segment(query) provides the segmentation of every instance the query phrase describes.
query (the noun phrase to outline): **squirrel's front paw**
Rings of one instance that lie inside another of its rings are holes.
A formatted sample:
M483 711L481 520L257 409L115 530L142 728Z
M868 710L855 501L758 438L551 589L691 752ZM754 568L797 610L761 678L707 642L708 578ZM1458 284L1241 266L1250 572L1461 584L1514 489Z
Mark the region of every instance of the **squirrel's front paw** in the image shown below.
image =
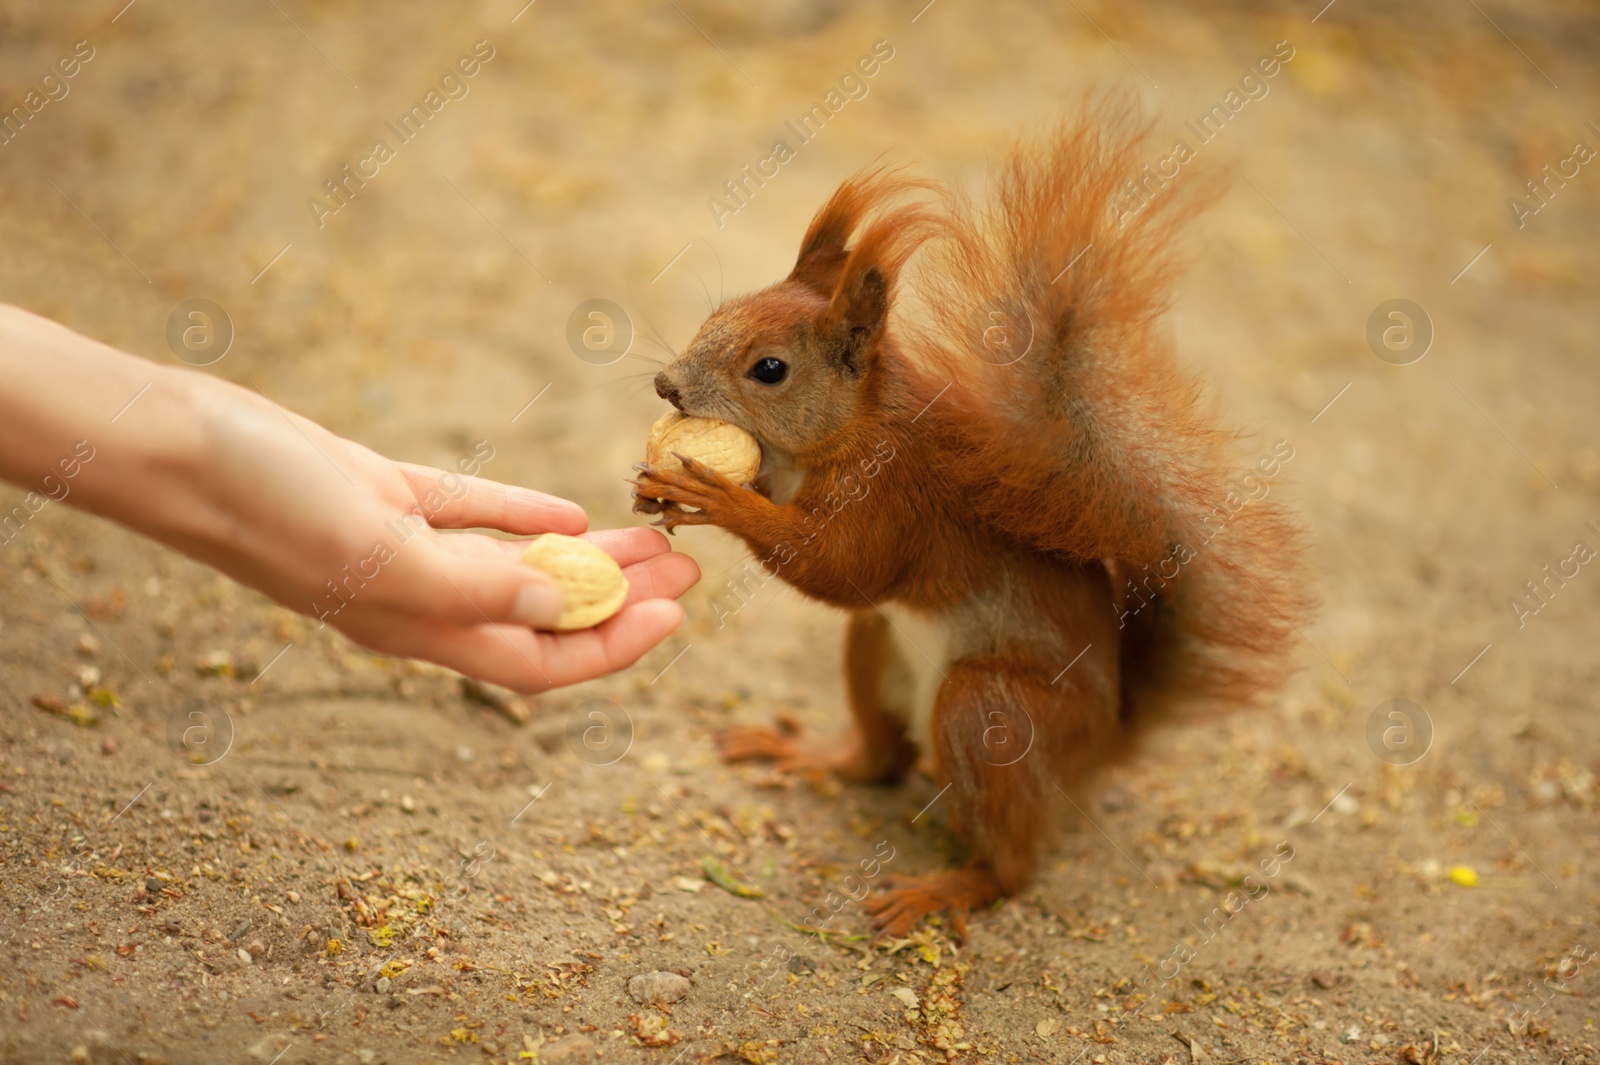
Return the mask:
M652 524L672 529L680 525L722 525L729 511L750 488L737 485L702 462L675 454L683 466L679 469L668 469L642 464L634 467L640 474L634 481L634 513L660 514L660 519Z

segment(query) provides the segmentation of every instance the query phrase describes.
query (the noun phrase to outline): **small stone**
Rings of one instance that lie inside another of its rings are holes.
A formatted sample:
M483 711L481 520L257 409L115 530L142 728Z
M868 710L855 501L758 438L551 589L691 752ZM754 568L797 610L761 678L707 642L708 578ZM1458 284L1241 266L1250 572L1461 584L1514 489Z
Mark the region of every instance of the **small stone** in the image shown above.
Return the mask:
M690 981L675 973L658 971L634 976L629 980L628 989L630 996L640 1004L669 1005L682 999L690 990Z
M1314 985L1322 989L1329 989L1334 986L1335 980L1333 975L1324 970L1317 970L1310 973L1310 978Z
M480 1044L481 1051L487 1056L496 1056L499 1052L499 1048L497 1044L491 1041L485 1041Z
M375 982L375 989L378 994L387 994L393 982L387 977L379 977Z
M299 903L301 900L299 893L291 890L286 893L287 900L292 903Z
M117 754L118 746L116 739L109 737L105 737L100 744L100 750L103 755L110 756Z
M456 751L456 756L458 760L464 763L471 763L475 758L475 754L472 748L466 745L460 745Z
M152 877L146 879L144 887L147 892L152 894L160 892L165 885L160 879Z
M814 960L799 954L793 954L786 960L786 967L787 971L798 975L816 971L818 966Z
M167 933L176 935L182 932L182 923L178 918L169 916L164 923L164 928Z
M253 959L248 950L242 948L238 948L237 955L244 964L249 965L253 963Z
M540 1065L598 1065L598 1056L595 1044L584 1036L574 1035L545 1045L539 1052Z
M77 641L77 649L80 654L87 655L91 655L97 652L100 648L100 643L96 637L87 633L80 635Z
M397 1009L402 1007L406 1004L400 996L392 996L385 1002L388 1009Z
M245 949L250 954L253 959L262 957L266 952L266 946L258 939L252 941Z
M411 814L415 812L416 808L415 802L409 793L401 796L400 807L404 813Z
M251 1059L264 1065L273 1065L283 1054L291 1042L283 1035L273 1035L263 1039L248 1048L247 1053Z
M80 685L86 689L91 688L98 684L103 676L99 667L91 664L83 666L78 672L78 680Z

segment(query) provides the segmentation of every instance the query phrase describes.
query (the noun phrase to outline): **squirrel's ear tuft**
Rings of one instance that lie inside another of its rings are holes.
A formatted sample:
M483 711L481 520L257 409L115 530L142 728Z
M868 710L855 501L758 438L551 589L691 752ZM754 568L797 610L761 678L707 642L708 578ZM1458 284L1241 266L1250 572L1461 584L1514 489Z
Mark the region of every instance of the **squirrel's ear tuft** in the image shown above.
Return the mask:
M847 242L871 204L870 186L873 175L855 177L843 183L814 217L802 241L796 264L788 280L799 282L822 296L830 296L837 285L841 269L847 257Z
M911 189L932 187L926 183L900 176L892 171L880 167L858 173L842 184L814 217L802 241L797 260L788 280L801 283L821 296L831 298L838 288L846 262L851 253L850 240L868 213L886 208L888 201Z

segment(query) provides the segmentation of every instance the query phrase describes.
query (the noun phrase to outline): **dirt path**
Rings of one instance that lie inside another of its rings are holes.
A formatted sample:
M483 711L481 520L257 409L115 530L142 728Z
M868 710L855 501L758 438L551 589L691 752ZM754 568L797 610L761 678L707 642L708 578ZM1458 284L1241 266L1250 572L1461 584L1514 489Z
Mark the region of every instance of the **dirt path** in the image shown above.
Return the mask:
M773 786L762 771L720 766L711 732L789 709L816 729L842 721L838 617L773 583L729 598L743 554L716 532L679 538L709 578L690 598L691 624L632 671L537 701L525 727L463 695L457 678L372 655L112 525L48 506L0 547L0 1058L13 1062L934 1061L947 1055L1010 1062L1594 1061L1600 375L1595 370L1598 20L1582 4L1423 5L1395 15L1360 0L1203 12L1172 3L465 4L450 12L299 1L229 7L146 0L0 8L0 106L79 50L75 74L0 148L0 297L157 360L175 307L193 298L221 305L235 330L211 368L397 457L445 465L492 448L485 473L580 499L600 525L631 523L623 478L658 407L644 358L602 366L573 357L568 317L583 300L609 299L627 309L650 358L683 343L718 292L763 285L785 271L808 214L845 174L886 152L976 184L1018 127L1045 120L1091 80L1142 93L1164 133L1233 169L1233 190L1207 223L1173 323L1183 352L1215 381L1223 409L1293 457L1275 485L1307 522L1325 608L1305 634L1304 670L1272 712L1168 737L1071 829L1056 862L1026 895L978 918L969 944L930 927L891 954L850 936L865 927L852 903L834 921L839 938L818 943L787 926L845 892L859 872L929 871L954 853L924 780L896 790ZM741 203L708 204L880 41L893 53L811 142ZM1282 41L1293 54L1201 145L1188 128ZM1368 346L1369 319L1387 301L1419 305L1432 332L1404 350ZM403 141L389 125L485 40L471 74ZM687 977L687 996L667 1007L639 1003L630 980L653 971ZM1270 891L1233 914L1228 892L1249 869L1271 863ZM704 862L742 872L765 897L742 898L707 881ZM339 205L323 184L391 142Z

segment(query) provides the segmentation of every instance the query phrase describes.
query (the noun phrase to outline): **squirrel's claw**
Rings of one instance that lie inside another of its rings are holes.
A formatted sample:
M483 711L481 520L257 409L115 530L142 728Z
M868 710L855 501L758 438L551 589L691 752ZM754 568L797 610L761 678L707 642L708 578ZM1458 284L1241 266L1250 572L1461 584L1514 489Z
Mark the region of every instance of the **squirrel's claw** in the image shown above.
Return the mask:
M682 524L718 524L715 515L722 512L722 505L727 501L728 493L737 489L729 481L704 464L680 455L679 459L685 464L681 470L649 467L640 470L640 476L630 482L635 488L634 512L661 515L662 520L654 524L669 528Z
M967 933L966 916L974 909L987 905L1004 896L999 884L986 867L971 865L962 868L925 876L895 877L893 882L901 885L863 901L862 908L872 916L873 923L879 930L878 937L903 937L909 934L924 917L937 912L948 912L952 933L960 941L965 941Z

